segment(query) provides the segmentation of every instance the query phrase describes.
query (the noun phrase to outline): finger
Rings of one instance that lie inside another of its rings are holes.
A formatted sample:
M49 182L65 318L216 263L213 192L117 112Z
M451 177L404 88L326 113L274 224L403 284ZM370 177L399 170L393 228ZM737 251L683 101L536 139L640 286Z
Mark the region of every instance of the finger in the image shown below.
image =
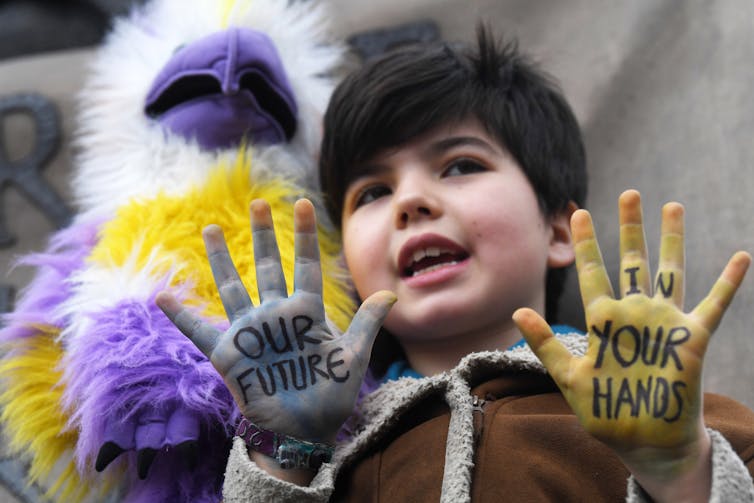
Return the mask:
M192 313L180 303L175 298L171 293L164 291L157 294L155 302L172 322L185 336L189 338L198 349L209 358L214 350L217 340L220 335L220 331Z
M568 388L568 372L574 357L562 343L554 337L552 330L545 320L535 311L529 308L521 308L514 312L513 319L528 344L560 388L564 390Z
M691 314L707 329L710 334L716 329L725 311L729 305L736 291L741 283L752 260L748 253L741 251L734 254L705 299L700 302Z
M575 210L571 220L571 225L576 261L576 265L583 305L587 313L590 305L596 300L605 296L613 298L613 292L608 275L605 269L598 243L596 239L590 214L585 210Z
M322 276L318 242L315 211L311 202L305 199L301 199L294 205L295 254L294 291L302 290L322 296Z
M639 192L635 190L626 190L619 198L620 248L620 289L622 296L634 294L650 295L650 274L647 249L643 224L641 201Z
M245 287L242 282L230 256L221 228L216 225L210 225L203 230L203 237L207 255L217 289L227 316L231 322L249 310L252 306L252 302Z
M394 293L387 291L378 291L367 298L359 308L346 332L340 339L346 347L350 347L362 362L368 362L373 343L380 328L390 309L397 299Z
M685 260L684 233L684 209L682 205L675 202L664 204L662 211L662 219L660 253L654 292L655 297L661 297L672 301L679 309L683 309L685 287L684 282Z
M258 199L253 201L250 207L253 242L254 256L257 280L257 285L261 302L287 297L286 283L282 268L278 245L276 240L270 207L265 200Z

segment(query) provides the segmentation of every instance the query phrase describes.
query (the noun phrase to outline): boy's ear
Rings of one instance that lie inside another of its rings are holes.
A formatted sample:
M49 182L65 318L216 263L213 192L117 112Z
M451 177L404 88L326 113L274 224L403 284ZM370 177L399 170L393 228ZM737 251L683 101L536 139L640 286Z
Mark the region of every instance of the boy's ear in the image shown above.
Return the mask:
M578 205L571 200L565 208L551 217L549 222L552 232L549 248L548 260L547 264L549 268L560 268L568 266L574 261L575 257L572 240L570 222L572 214L578 209Z

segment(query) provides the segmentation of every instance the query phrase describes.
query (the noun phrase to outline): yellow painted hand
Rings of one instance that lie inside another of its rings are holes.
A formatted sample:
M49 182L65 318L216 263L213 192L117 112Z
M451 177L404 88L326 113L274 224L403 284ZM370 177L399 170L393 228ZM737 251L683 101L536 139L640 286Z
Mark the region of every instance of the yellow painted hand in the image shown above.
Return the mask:
M637 191L626 191L619 199L620 237L620 298L615 297L603 263L589 213L583 210L575 211L571 222L578 274L588 330L588 349L583 357L575 357L555 338L546 322L532 309L520 309L513 318L529 344L553 377L581 423L588 432L611 447L629 464L640 469L680 467L684 459L698 457L707 438L701 412L702 403L701 382L703 360L709 340L744 276L752 257L741 251L733 256L705 299L690 313L683 312L684 282L684 238L683 207L677 203L668 203L663 207L659 270L652 288L643 227L640 197Z

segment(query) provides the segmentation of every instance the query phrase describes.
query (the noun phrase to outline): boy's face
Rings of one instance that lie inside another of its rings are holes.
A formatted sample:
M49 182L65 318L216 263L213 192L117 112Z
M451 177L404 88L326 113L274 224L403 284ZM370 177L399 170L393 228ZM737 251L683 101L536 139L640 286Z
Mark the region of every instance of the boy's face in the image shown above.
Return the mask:
M545 279L548 266L565 266L573 260L567 216L546 219L539 208L536 195L524 173L510 154L488 135L476 120L468 120L456 125L435 129L401 147L378 153L368 164L368 174L350 183L345 196L343 218L344 254L357 291L362 299L382 288L396 292L398 300L383 325L402 342L440 340L462 333L470 336L495 334L512 328L511 314L517 308L527 306L543 311Z

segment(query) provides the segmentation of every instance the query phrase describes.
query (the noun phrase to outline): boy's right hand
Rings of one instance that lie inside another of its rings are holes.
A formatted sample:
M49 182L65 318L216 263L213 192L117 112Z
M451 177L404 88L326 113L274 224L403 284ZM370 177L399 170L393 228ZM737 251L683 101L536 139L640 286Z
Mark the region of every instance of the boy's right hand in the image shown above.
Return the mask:
M345 334L336 339L327 327L322 295L322 280L314 208L308 200L298 200L294 207L295 251L294 292L288 297L269 206L263 201L257 200L251 203L251 222L260 306L254 307L231 259L221 229L216 226L208 226L203 233L208 257L219 293L231 325L224 333L205 322L182 305L168 292L159 293L157 303L174 324L206 355L224 379L243 415L262 428L304 440L333 443L338 429L351 413L367 367L374 338L396 297L391 292L383 291L373 294L361 306Z
M514 318L530 346L548 370L586 431L614 450L654 501L688 501L692 498L705 499L710 489L710 439L705 429L703 413L702 380L703 361L709 341L742 280L751 261L748 253L740 252L733 256L706 298L691 312L683 311L685 264L683 208L679 203L668 203L663 209L659 269L654 287L651 283L639 192L626 190L620 198L621 295L616 298L602 259L590 215L584 210L577 211L571 219L578 274L589 332L588 349L583 357L572 356L567 348L555 338L546 322L534 310L523 308L514 313Z

